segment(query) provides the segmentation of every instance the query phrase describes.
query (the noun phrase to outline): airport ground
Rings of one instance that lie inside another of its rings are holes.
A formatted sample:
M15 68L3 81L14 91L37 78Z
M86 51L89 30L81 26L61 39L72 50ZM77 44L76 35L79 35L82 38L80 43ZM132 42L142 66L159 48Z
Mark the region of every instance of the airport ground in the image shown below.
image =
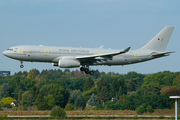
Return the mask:
M134 119L139 120L156 120L160 119L158 120L163 119L169 120L173 120L176 118L153 118L155 119L151 118L67 118L65 119L60 119L62 120L68 120L66 119L71 120L90 120L91 119L96 120L100 120L98 119L103 120L136 120ZM25 120L35 120L40 119L40 120L44 119L42 120L47 119L51 119L53 118L7 118L5 119L14 120L20 120L18 119ZM54 120L59 120L59 119L52 119Z
M99 119L104 120L106 119L111 120L109 119L118 120L122 119L125 120L131 120L136 119L140 120L144 119L149 120L166 119L174 119L174 109L156 109L152 114L146 113L140 114L142 115L136 115L138 114L134 111L130 110L81 110L83 111L76 110L70 111L66 111L67 117L67 119L71 120L76 119ZM6 115L7 117L7 119L44 119L50 119L50 115L49 117L50 111L0 111L0 115ZM180 114L180 112L177 113Z

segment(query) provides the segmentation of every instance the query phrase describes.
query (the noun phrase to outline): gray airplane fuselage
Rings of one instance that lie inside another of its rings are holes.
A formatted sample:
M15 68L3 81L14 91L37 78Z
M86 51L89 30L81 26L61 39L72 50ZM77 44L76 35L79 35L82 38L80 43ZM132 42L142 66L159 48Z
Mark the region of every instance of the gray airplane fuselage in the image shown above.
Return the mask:
M113 49L102 49L94 48L96 49L88 48L83 48L67 47L63 47L45 46L37 46L27 45L23 45L21 46L17 46L9 48L9 50L5 51L4 52L5 55L10 58L23 61L38 62L45 62L56 63L58 64L59 59L66 58L70 58L72 59L77 56L91 55L100 54L110 53L118 51L120 51L121 50ZM107 60L103 60L100 62L96 62L89 65L123 65L130 64L134 63L141 62L153 59L153 57L151 57L152 51L140 51L137 50L133 51L134 50L127 52L126 53L114 56L112 59L105 61ZM83 65L83 61L82 64L80 65Z

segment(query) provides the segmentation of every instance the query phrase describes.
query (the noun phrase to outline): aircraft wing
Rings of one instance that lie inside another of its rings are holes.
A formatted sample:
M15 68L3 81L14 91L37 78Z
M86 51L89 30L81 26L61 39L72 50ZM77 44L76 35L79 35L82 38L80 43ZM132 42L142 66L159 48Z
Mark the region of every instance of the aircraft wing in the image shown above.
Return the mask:
M169 53L174 53L175 51L171 52L167 52L161 53L152 53L151 56L154 57L158 57L167 56L171 54Z
M78 56L74 58L77 59L81 61L85 61L89 59L91 59L92 61L92 59L96 60L105 59L111 59L113 56L125 53L129 51L130 49L130 47L126 48L125 50L116 52L102 54L98 54L85 56Z

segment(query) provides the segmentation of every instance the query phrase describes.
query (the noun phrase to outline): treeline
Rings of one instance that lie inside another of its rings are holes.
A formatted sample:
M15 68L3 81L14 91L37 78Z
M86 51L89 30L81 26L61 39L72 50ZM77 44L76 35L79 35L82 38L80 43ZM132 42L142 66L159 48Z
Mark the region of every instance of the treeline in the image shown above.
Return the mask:
M126 109L131 110L138 110L138 108L147 110L158 109L168 109L174 106L173 105L174 101L169 99L169 95L180 95L180 72L175 72L165 71L152 74L142 74L135 72L129 72L123 75L118 73L111 72L107 73L94 70L94 75L91 76L77 70L75 71L70 71L68 68L63 71L59 69L57 70L42 70L41 72L36 69L33 69L28 72L18 72L11 76L0 76L0 107L11 107L10 104L14 100L21 101L21 106L28 107L36 106L38 110L46 110L50 109L55 106L59 106L65 108L66 110L81 109L105 109L122 110Z

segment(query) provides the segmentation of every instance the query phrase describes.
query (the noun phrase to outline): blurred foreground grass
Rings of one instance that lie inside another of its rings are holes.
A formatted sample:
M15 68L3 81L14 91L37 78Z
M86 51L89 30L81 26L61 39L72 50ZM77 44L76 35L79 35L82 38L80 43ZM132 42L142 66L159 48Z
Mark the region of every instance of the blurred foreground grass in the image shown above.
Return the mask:
M66 114L69 115L97 115L95 116L102 115L136 115L138 114L134 111L130 110L73 110L71 111L66 111ZM0 111L0 115L49 115L51 111ZM175 114L174 109L157 109L151 114L148 113L148 112L141 114L144 115L161 116L174 116ZM178 111L178 115L180 115L180 111Z
M92 119L95 120L158 120L156 119ZM60 119L63 120L91 120L89 119ZM23 120L39 120L37 119L20 119ZM165 119L168 120L174 120L174 118L170 119ZM49 119L52 120L60 120L58 119ZM13 119L14 120L20 120L18 119ZM41 120L45 120L43 119L38 119ZM160 119L159 118L159 120L160 120ZM11 119L11 120L12 120L12 119Z

